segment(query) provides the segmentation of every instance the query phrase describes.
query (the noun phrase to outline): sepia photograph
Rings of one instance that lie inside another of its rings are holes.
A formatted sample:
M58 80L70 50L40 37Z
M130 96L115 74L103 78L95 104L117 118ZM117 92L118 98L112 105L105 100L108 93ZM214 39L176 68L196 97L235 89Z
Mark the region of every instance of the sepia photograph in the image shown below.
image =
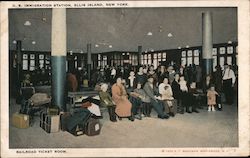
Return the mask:
M249 19L249 1L220 0L212 2L202 1L189 1L185 2L175 1L92 1L8 2L1 2L1 137L1 155L16 157L122 157L211 156L249 156Z

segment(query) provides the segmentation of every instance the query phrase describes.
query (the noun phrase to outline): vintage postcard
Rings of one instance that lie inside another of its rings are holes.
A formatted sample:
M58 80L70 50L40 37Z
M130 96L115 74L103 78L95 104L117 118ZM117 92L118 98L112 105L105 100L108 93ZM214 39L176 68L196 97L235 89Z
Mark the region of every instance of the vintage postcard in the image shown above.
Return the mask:
M164 1L8 1L0 1L1 57L0 55L1 89L1 157L138 157L223 156L249 156L250 149L249 138L249 71L250 4L249 0L206 0L187 0L179 1L168 0Z

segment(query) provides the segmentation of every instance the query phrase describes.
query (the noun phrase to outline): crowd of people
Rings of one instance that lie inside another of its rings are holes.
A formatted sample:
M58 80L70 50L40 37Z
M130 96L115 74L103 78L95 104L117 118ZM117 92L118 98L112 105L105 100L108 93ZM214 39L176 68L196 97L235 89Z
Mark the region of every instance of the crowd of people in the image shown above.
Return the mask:
M98 87L100 86L99 93L102 106L107 106L110 117L110 120L115 122L117 117L120 119L127 117L132 121L136 118L141 119L143 115L150 118L151 110L154 109L158 115L158 118L167 119L170 117L174 117L177 113L184 114L185 112L190 113L194 112L199 113L198 108L202 108L203 105L207 105L209 111L215 111L216 104L220 110L222 107L222 99L225 98L225 103L229 104L233 104L234 100L234 96L238 95L234 92L237 92L237 68L232 69L229 65L225 64L223 71L221 66L216 66L216 70L210 75L203 77L201 67L196 65L191 65L183 67L178 67L174 65L167 66L160 66L156 69L152 66L143 65L145 66L133 67L127 66L98 68L90 74L92 75L89 85ZM69 73L74 76L74 80L78 80L79 74ZM77 86L75 86L74 91L77 91ZM83 77L82 80L87 79Z

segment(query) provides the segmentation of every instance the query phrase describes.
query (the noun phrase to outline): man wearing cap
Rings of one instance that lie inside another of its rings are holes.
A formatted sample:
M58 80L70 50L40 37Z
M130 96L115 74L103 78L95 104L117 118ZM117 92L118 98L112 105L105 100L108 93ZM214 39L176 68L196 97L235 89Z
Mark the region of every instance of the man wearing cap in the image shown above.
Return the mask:
M231 70L228 64L225 64L224 66L224 70L222 74L223 78L222 76L223 82L223 89L225 94L226 102L227 103L231 105L232 103L233 105L233 98L234 100L233 93L233 87L236 79L235 74L232 69Z
M164 106L162 101L158 100L156 96L158 91L155 86L154 83L154 78L151 74L148 78L148 82L145 84L143 88L146 94L150 99L150 103L153 107L156 112L157 112L158 116L158 118L164 119L168 119L169 117L164 111Z

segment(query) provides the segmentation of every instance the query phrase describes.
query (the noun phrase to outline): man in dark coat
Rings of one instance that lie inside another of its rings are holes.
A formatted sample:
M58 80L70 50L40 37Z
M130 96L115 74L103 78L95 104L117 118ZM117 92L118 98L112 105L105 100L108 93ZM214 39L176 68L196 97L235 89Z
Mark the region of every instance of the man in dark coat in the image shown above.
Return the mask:
M177 101L177 112L181 114L184 114L184 108L181 104L181 91L180 86L178 82L179 82L179 74L175 74L175 78L173 82L172 81L172 86L171 86L172 88L174 100L175 98Z

